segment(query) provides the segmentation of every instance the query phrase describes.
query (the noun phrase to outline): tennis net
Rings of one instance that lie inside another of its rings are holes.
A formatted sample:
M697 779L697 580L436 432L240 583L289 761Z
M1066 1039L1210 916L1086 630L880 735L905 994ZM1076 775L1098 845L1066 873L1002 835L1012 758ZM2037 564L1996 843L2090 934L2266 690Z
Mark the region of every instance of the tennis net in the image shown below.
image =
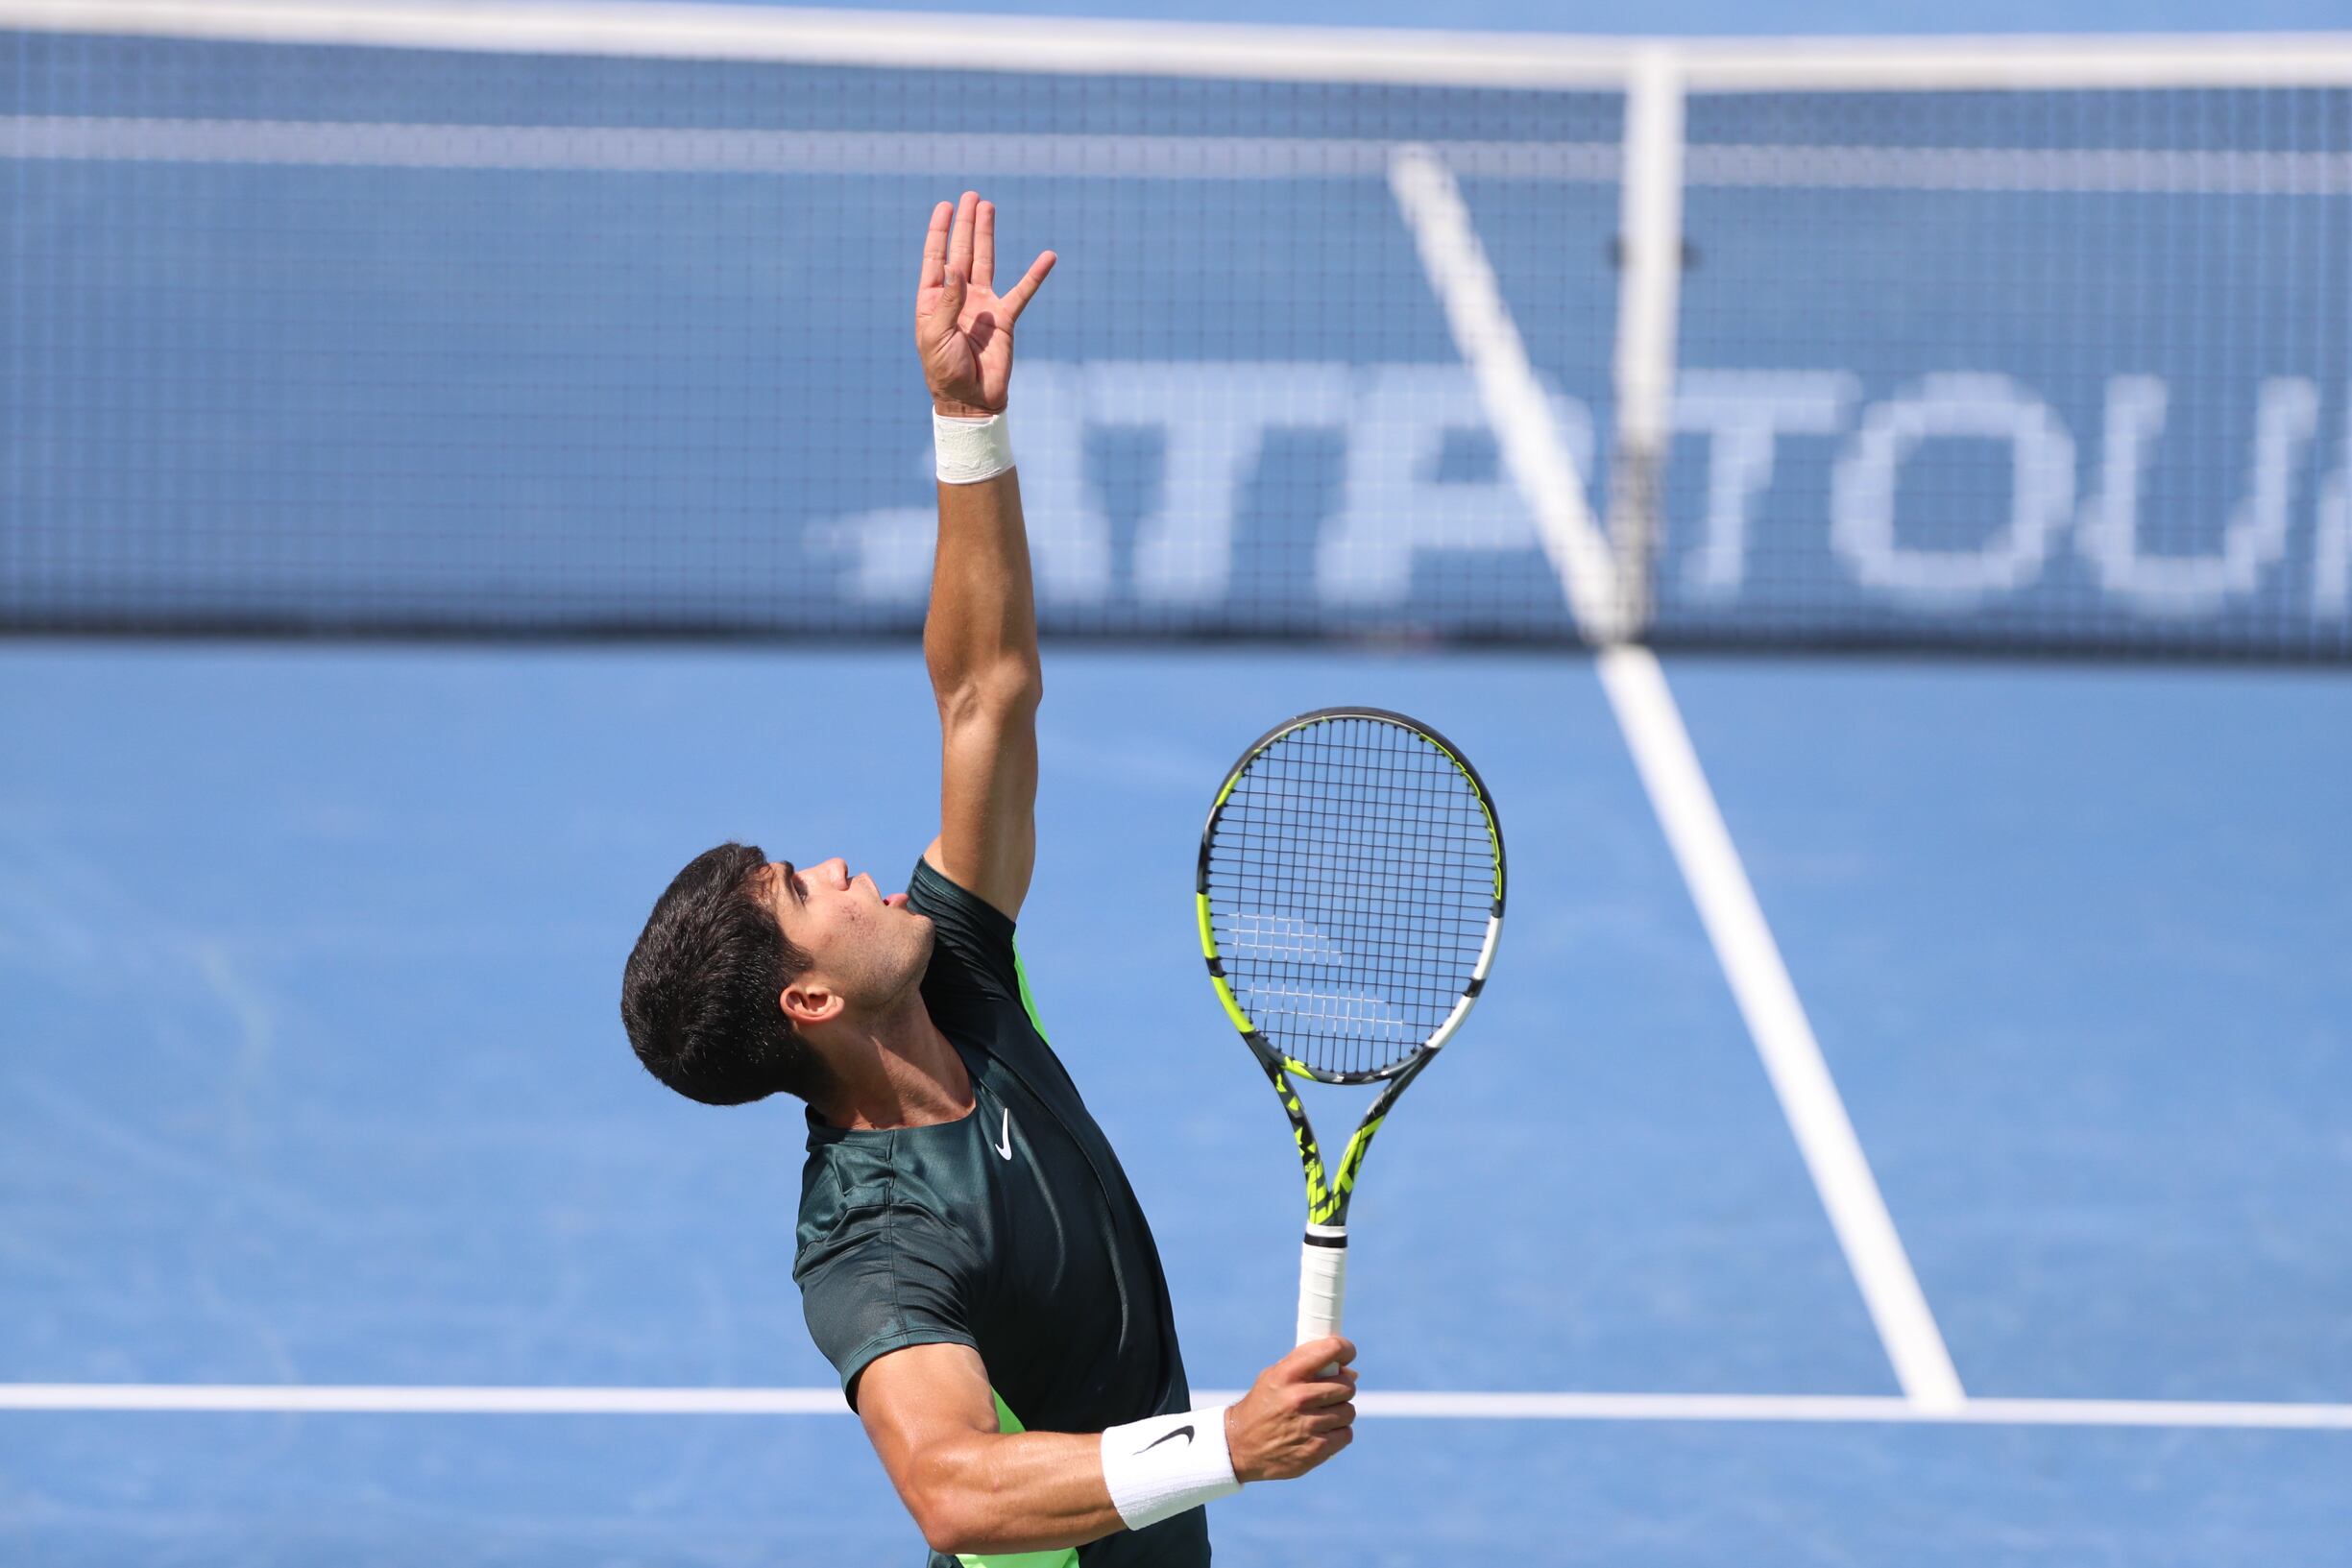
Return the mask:
M744 13L708 49L686 20L657 53L472 32L452 12L358 43L207 24L86 33L33 0L0 0L0 629L295 633L900 635L920 624L932 532L926 405L909 341L912 273L931 203L972 185L996 200L1010 266L1050 245L1063 260L1022 327L1013 417L1044 623L1050 633L1817 645L2352 657L2352 89L2303 76L2217 84L1799 85L1678 78L1660 101L1626 55L1540 84L1452 69L1167 63L1152 52L1088 69L811 59L802 19ZM1666 227L1633 232L1631 182L1670 205ZM1661 336L1626 327L1643 285Z

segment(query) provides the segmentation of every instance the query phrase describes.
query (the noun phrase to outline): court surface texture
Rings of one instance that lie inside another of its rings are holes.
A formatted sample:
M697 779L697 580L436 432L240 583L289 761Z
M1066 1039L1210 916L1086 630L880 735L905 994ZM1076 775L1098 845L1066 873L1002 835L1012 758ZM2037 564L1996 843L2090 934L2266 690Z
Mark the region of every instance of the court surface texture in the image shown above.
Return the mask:
M1667 657L1694 746L1967 1403L1908 1395L1587 655L1053 647L1048 650L1038 872L1020 935L1042 1020L1125 1160L1159 1236L1196 1387L1238 1387L1288 1344L1300 1202L1281 1116L1201 977L1189 893L1200 822L1224 767L1267 724L1305 707L1368 702L1425 716L1476 760L1504 813L1514 902L1488 998L1381 1138L1357 1201L1350 1315L1369 1395L1360 1442L1321 1473L1216 1506L1219 1562L2164 1564L2349 1562L2343 1480L2352 1463L2352 685L2299 669ZM0 1115L0 1559L24 1563L911 1563L922 1548L805 1333L789 1270L803 1126L794 1104L714 1111L667 1095L630 1058L615 1011L620 963L653 896L687 856L731 835L802 861L837 853L894 891L936 824L936 734L912 648L478 648L15 642L0 654L0 973L11 999Z

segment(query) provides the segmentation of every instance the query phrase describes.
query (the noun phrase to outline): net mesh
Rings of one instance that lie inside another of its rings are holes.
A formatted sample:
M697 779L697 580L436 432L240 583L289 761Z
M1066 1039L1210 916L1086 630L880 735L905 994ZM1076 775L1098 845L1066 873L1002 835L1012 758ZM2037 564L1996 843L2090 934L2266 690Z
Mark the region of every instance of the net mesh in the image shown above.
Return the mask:
M1669 639L1916 641L2118 650L2347 652L2344 449L2352 273L2352 99L2341 91L2227 91L1740 96L1691 101L1685 212L1696 256L1683 282L1678 459L1656 584L1660 636Z
M1449 757L1418 731L1389 719L1350 715L1313 720L1284 734L1250 760L1216 815L1204 853L1210 921L1224 972L1238 1002L1272 1047L1321 1077L1372 1074L1398 1067L1427 1042L1461 1000L1476 970L1499 894L1499 854L1480 797Z
M1050 245L1063 261L1021 328L1013 422L1048 633L1573 641L1581 629L1390 181L1404 149L1429 148L1450 173L1573 472L1605 511L1625 101L1619 93L973 72L0 33L0 630L902 635L920 625L933 529L927 413L909 340L913 272L931 203L971 184L996 200L1012 266ZM1654 641L2352 656L2352 506L2345 482L2352 292L2352 95L2336 88L1703 95L1689 102L1674 445L1637 593Z

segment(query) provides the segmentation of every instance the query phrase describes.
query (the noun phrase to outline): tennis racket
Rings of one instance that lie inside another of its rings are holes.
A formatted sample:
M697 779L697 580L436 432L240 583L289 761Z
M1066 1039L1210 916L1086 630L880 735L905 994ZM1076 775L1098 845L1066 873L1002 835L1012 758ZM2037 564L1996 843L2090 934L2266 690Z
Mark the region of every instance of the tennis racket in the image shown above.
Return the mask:
M1267 1073L1292 1124L1305 1177L1307 1209L1296 1343L1338 1333L1343 1317L1349 1203L1367 1152L1394 1102L1457 1031L1484 985L1497 944L1504 906L1505 853L1495 810L1482 781L1459 750L1428 727L1401 714L1367 708L1335 708L1295 716L1255 741L1224 778L1203 830L1197 877L1198 928L1210 977L1225 1012ZM1292 1078L1342 1085L1384 1085L1329 1170Z

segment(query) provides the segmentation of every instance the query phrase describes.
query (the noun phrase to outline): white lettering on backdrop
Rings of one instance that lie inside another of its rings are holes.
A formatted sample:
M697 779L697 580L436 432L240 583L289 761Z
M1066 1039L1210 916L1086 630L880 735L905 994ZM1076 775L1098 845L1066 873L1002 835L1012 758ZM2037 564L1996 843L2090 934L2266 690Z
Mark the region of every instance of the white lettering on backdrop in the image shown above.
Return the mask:
M1966 607L1990 593L2016 590L2035 580L2046 558L2051 534L2064 524L2074 495L2074 444L2052 409L2006 376L1970 372L1925 376L1915 389L1865 409L1856 436L1833 470L1831 503L1831 542L1864 585L1940 606ZM1899 544L1895 524L1898 472L1903 460L1926 440L1953 437L1996 440L2010 446L2010 503L2006 520L1976 549L1928 550Z
M2340 619L2352 613L2352 398L2348 398L2340 465L2322 487L2317 511L2314 568L2313 609L2318 616Z
M1709 438L1708 496L1701 546L1691 553L1685 567L1685 581L1693 588L1728 594L1738 590L1745 577L1748 524L1756 503L1772 483L1778 440L1782 434L1822 436L1837 434L1860 386L1857 377L1840 371L1687 371L1679 375L1673 412L1676 431L1704 434Z
M2139 546L2140 483L2151 448L2164 428L2169 394L2165 381L2146 374L2111 378L2107 393L2100 489L2085 502L2076 542L2105 589L2157 614L2189 615L2211 613L2231 597L2251 594L2287 550L2293 466L2315 434L2318 405L2317 387L2307 378L2266 379L2259 392L2253 457L2247 492L2227 521L2219 554L2144 555Z
M1155 428L1163 445L1162 480L1136 524L1130 590L1141 605L1215 607L1231 592L1240 502L1274 430L1329 430L1346 444L1338 506L1318 524L1313 593L1335 609L1404 604L1419 556L1537 549L1536 521L1498 466L1478 478L1438 479L1447 441L1487 434L1470 373L1453 365L1229 362L1032 362L1023 364L1014 428L1040 602L1050 607L1105 604L1118 589L1110 522L1084 470L1088 431L1107 427ZM2291 550L2297 473L2311 459L2320 393L2307 378L2275 376L2260 383L2244 490L2210 553L2149 552L2142 540L2146 471L2166 425L2169 390L2160 378L2130 374L2110 378L2094 480L2077 515L2075 442L2055 411L2030 389L2000 374L1946 372L1859 409L1831 467L1827 541L1857 585L1922 609L1958 611L2032 586L2067 525L2100 589L2141 615L2209 615L2260 591ZM1687 371L1679 377L1674 428L1705 439L1705 496L1694 543L1680 563L1683 585L1717 600L1736 599L1747 579L1755 513L1772 486L1782 438L1838 439L1859 399L1859 378L1845 371ZM1903 542L1897 498L1903 464L1927 442L1956 439L1999 445L2007 492L1974 546L1930 549ZM821 524L814 542L844 559L843 591L871 603L919 603L927 588L934 517L926 505L880 509ZM2309 607L2321 616L2352 615L2352 410L2348 410L2339 467L2317 490ZM1588 406L1546 384L1573 466L1591 482L1594 438ZM909 458L927 478L928 446Z

